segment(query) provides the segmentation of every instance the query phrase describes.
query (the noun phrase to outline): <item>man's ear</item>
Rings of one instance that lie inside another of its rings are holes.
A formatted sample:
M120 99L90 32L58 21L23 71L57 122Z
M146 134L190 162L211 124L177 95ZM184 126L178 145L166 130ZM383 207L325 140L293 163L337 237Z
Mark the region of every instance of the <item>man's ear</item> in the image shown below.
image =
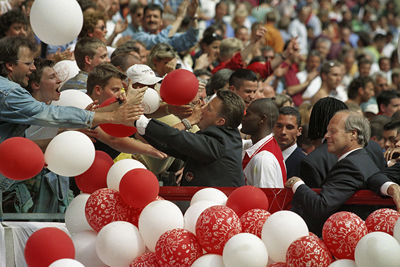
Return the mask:
M93 89L92 95L93 94L96 96L100 96L102 92L102 87L99 85L95 85Z
M32 82L31 84L31 88L34 90L39 90L40 85L39 84L38 82Z
M297 137L298 135L298 137L302 135L302 127L300 127L302 126L298 127Z
M92 60L90 57L91 56L85 56L84 59L85 64L90 65Z
M219 117L216 122L217 127L218 126L222 126L225 125L226 121L227 120L223 117Z
M5 63L5 66L8 72L12 72L13 69L15 64L11 63Z
M235 86L233 85L229 85L228 89L231 91L235 92L236 90Z

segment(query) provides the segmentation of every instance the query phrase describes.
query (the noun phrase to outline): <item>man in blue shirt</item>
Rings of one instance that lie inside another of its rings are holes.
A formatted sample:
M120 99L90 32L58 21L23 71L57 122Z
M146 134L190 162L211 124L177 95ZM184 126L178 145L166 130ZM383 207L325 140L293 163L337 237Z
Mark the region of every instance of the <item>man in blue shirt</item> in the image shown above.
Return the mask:
M159 43L166 43L171 45L178 52L184 51L196 45L199 40L198 35L199 31L195 14L198 4L199 3L195 0L190 5L187 12L187 15L192 18L191 25L187 31L183 33L174 33L179 27L181 22L185 16L186 8L183 13L178 12L176 20L177 25L170 25L163 29L162 28L162 17L163 11L161 6L154 4L147 5L144 9L143 24L142 22L143 31L132 34L132 39L134 39L142 42L146 45L147 49L151 49L155 45Z

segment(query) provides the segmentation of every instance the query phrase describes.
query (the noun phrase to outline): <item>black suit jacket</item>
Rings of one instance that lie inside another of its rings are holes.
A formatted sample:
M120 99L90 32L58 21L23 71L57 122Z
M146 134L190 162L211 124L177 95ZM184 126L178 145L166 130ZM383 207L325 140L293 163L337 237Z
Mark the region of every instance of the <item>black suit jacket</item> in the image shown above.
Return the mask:
M312 152L306 156L300 164L300 176L305 183L312 188L320 188L330 169L336 164L337 160L336 156L328 152L326 143L323 143L317 148ZM386 162L383 156L382 148L375 142L370 140L365 148L366 151L378 169L383 170L386 166Z
M394 182L398 184L400 184L400 162L398 162L393 165L394 166L388 167L386 167L383 171L384 174L390 179Z
M300 164L305 157L306 155L299 146L298 146L286 160L285 163L286 167L287 177L288 178L295 176L300 176Z
M174 157L185 161L184 171L181 185L186 186L207 186L216 187L220 186L231 187L235 187L244 185L244 177L242 169L242 141L238 129L229 129L224 126L211 126L204 130L196 133L192 133L184 131L180 131L156 120L151 120L146 128L144 137L152 146Z
M390 181L376 166L364 148L350 153L347 157L336 163L328 173L322 185L320 194L316 193L306 185L300 185L297 189L292 199L293 210L301 215L306 222L309 230L320 236L323 224L328 217L339 210L349 210L363 217L377 207L365 206L344 206L344 203L357 191L363 189L369 189L379 194L381 186L386 182Z

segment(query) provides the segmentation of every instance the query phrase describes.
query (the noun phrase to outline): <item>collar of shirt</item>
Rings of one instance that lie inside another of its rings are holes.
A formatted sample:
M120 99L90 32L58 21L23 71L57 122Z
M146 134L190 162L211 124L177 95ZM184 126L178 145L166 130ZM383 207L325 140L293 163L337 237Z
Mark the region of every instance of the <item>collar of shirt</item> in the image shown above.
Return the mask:
M354 151L361 149L363 148L361 147L354 149L348 152L347 152L341 156L339 157L338 161L342 160L343 159L348 156L348 155Z
M283 156L285 162L289 156L294 152L297 147L297 143L294 143L294 144L283 151L282 150L282 154Z
M253 154L257 152L260 147L270 139L273 138L273 133L270 134L258 141L258 142L247 149L245 151L250 158L254 155Z

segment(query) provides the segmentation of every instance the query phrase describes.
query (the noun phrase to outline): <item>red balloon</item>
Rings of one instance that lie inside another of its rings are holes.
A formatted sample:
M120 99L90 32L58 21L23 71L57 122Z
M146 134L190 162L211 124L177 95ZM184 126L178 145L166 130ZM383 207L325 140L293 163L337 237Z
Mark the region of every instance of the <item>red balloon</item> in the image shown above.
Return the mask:
M156 254L153 252L148 252L134 259L134 261L128 266L131 267L157 267L159 266L157 261Z
M75 180L78 187L82 192L90 194L99 189L107 187L107 174L109 170L114 163L111 157L106 153L102 151L96 151L95 156L94 162L88 170L82 174L75 177Z
M207 252L222 255L223 249L226 242L233 236L241 232L241 228L240 219L232 209L228 207L219 205L208 208L201 213L197 221L196 226L196 235L198 239L200 244Z
M354 254L356 246L359 240L368 233L367 227L364 221L354 213L348 212L342 211L344 212L338 212L330 216L326 221L323 226L322 235L325 243L330 251L336 259L349 259L354 260Z
M44 160L44 155L42 151L37 144L30 140L26 138L20 137L13 137L7 139L0 144L0 172L6 177L15 180L24 180L29 179L37 175L43 169L45 161Z
M397 221L400 217L400 213L395 210L387 208L383 208L385 209L379 209L371 213L367 218L365 222L367 227L369 233L370 232L379 231L387 233L393 236L393 233L394 227Z
M261 209L268 210L269 206L269 202L267 197L263 191L259 188L252 186L248 185L246 186L242 186L234 190L229 196L227 200L226 205L235 211L240 218L246 211L253 209Z
M131 211L128 205L123 202L121 197L118 191L112 189L105 188L97 190L91 194L86 203L85 212L86 218L89 224L95 231L99 232L103 227L109 223L116 221L126 221L130 222L131 216Z
M287 251L286 256L286 262L288 266L304 267L313 266L328 266L332 261L332 256L324 242L318 238L313 236L304 236L292 242Z
M136 128L132 126L127 126L122 124L118 124L104 123L106 124L101 124L99 125L102 130L108 134L115 137L127 137L132 135L136 133L137 129ZM116 97L112 97L103 102L99 107L104 107L109 105L117 101Z
M286 263L282 262L278 262L271 264L266 267L287 267L288 265Z
M38 230L33 233L29 238L26 243L24 251L25 258L26 262L29 267L48 267L52 263L57 260L65 258L75 259L75 250L73 242L69 236L63 231L57 228L53 227L47 227Z
M191 72L187 70L182 69L178 69L171 72L166 75L163 80L161 84L160 91L160 95L163 100L167 103L173 105L183 105L187 104L193 100L197 94L198 90L199 83L195 75Z
M119 187L119 191L121 196L125 203L134 208L144 208L146 205L155 200L158 195L159 191L159 183L157 177L150 171L146 169L134 169L127 172L122 178Z
M242 228L242 232L249 233L253 234L261 238L261 232L264 224L267 219L271 214L268 211L260 209L251 209L243 214L240 218L240 220Z
M194 261L198 258L203 255L203 251L195 235L189 231L182 229L172 229L162 234L156 244L155 251L156 257L158 262L160 266L167 267L190 267Z

